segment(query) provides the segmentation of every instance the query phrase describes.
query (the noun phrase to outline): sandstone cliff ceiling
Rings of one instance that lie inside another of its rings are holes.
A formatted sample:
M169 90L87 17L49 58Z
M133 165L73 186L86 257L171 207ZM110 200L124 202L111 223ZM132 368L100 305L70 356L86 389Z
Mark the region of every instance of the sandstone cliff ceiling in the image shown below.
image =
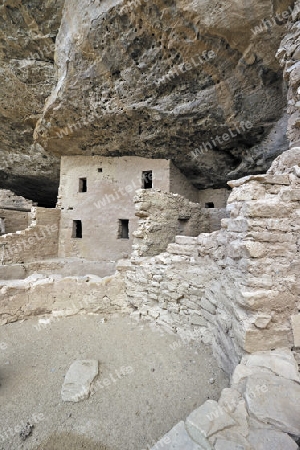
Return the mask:
M1 153L0 157L2 178L0 187L10 188L36 200L35 186L39 187L38 195L47 203L56 185L58 174L58 156L67 154L136 155L153 158L171 158L198 188L226 186L227 180L251 173L265 172L274 158L288 147L286 135L286 92L281 69L275 55L286 29L279 17L295 2L287 0L213 0L177 1L147 0L121 1L67 0L61 17L62 1L49 0L45 2L7 0L1 8L1 59ZM53 64L53 50L38 57L33 54L45 45L51 48L59 27L55 51L56 73ZM257 33L252 32L257 27L262 29ZM34 128L35 143L31 140ZM231 137L223 139L224 132ZM265 26L262 19L270 20Z
M11 189L17 193L46 205L54 203L57 192L59 159L46 152L38 145L34 145L33 138L33 131L36 123L42 112L45 102L55 85L54 55L55 41L60 24L63 4L63 0L49 0L42 2L38 0L5 0L0 2L0 188L6 188Z

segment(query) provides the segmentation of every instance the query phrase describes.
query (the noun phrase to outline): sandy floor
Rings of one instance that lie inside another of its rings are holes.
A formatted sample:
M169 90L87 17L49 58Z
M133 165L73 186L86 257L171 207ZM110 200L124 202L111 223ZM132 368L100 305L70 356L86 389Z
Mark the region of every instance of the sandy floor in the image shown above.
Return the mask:
M126 317L114 317L103 323L101 316L80 316L57 320L39 330L34 327L38 324L37 319L0 327L0 450L30 449L49 450L69 450L86 449L109 450L137 450L148 449L177 423L207 399L218 399L221 390L229 384L227 378L217 366L208 346L190 346L183 343L174 350L169 346L180 340L176 335L170 335L149 324L137 323ZM98 359L100 368L99 383L106 378L110 381L95 388L95 393L87 400L76 404L62 402L60 392L64 377L71 363L77 359ZM32 435L23 442L18 433L28 420L34 427ZM217 379L213 385L208 382L211 378ZM122 367L128 369L128 373L122 374Z

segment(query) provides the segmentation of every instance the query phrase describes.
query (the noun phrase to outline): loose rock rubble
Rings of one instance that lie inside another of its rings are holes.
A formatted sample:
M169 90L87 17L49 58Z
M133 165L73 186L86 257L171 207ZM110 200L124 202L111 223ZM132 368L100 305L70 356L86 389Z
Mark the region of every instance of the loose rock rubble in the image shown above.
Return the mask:
M241 362L236 368L233 374L230 388L224 389L218 402L208 400L201 406L190 414L186 420L178 424L151 449L156 450L164 442L164 450L238 450L299 450L296 440L300 437L300 377L298 371L298 367L293 354L289 349L282 348L275 351L265 352L258 352L248 356L244 356Z

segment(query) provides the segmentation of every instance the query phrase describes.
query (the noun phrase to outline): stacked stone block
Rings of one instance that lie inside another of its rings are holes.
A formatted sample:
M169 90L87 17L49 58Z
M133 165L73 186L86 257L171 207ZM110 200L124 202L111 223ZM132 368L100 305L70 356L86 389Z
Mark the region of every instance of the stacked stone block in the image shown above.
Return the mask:
M249 176L229 184L234 188L226 207L231 217L222 220L222 229L213 233L203 233L196 237L177 236L175 242L168 245L166 252L151 258L133 256L123 267L120 263L118 269L125 272L128 300L131 306L139 316L154 319L180 333L188 332L206 342L212 341L214 352L219 362L230 373L245 352L249 353L286 346L290 348L299 346L298 315L300 305L298 299L300 285L297 274L299 266L300 194L300 180L299 175L300 149L292 149L280 157L266 175Z

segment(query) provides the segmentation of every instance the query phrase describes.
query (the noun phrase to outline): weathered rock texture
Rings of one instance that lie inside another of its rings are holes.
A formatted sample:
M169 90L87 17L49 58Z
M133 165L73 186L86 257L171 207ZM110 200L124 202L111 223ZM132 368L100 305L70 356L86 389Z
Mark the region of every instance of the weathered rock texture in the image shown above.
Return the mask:
M221 7L217 1L193 3L178 2L172 9L169 4L151 3L137 5L120 3L95 5L88 0L79 3L72 0L66 4L57 43L57 84L46 104L43 115L36 129L38 144L57 154L137 154L150 157L172 157L198 187L223 185L228 177L264 170L270 160L285 148L282 116L285 103L280 70L274 55L284 30L281 23L263 26L261 21L288 10L291 1L275 2L249 2L246 7L237 2ZM223 221L223 230L196 238L178 237L175 244L170 244L167 253L148 260L133 257L127 276L128 292L131 304L143 314L149 314L175 326L196 324L211 332L216 352L224 363L229 360L233 367L243 352L294 344L289 320L296 315L298 252L299 148L276 160L268 175L249 177L237 182L229 200L230 219ZM61 6L56 3L57 15L53 14L53 4L49 3L50 22L38 14L35 6L36 18L29 17L27 6L17 1L7 1L2 7L4 28L7 34L11 31L14 43L8 52L3 50L4 69L11 73L13 60L27 67L34 49L29 42L45 40L47 46L55 35ZM298 88L296 47L291 47L291 39L297 39L297 15L295 11L289 35L283 43L284 51L278 53L287 61L286 73L290 78L290 111L296 115ZM219 144L213 149L208 146L193 159L190 152L213 138ZM41 87L53 69L50 51L41 63L48 70L41 82ZM216 138L229 128L238 134L220 144ZM293 115L290 127L292 142L297 141L297 121ZM10 111L4 103L5 123L11 125ZM273 127L277 128L277 137L264 140ZM46 89L38 92L39 98L45 98L54 81ZM33 128L38 118L38 111L29 121ZM204 61L195 65L195 57L201 53ZM141 303L140 292L146 295L147 302ZM27 43L21 57L20 42ZM16 40L16 30L22 23L21 32ZM242 122L251 123L251 128L242 126Z
M195 189L170 160L151 159L132 157L109 158L98 156L70 156L61 158L61 172L59 193L57 206L61 209L59 257L79 257L97 261L101 260L114 261L131 254L133 238L133 232L137 230L138 218L135 213L134 197L136 192L147 182L151 182L152 189L183 194L187 198L197 202L199 191ZM189 205L189 201L177 194L174 198L173 205L169 205L168 214L172 215L177 224L180 210L184 204ZM200 212L200 205L194 204L185 210L191 215L192 209ZM81 221L81 238L76 233L77 227L73 228L77 221ZM178 230L173 228L169 230L169 234L174 240ZM154 199L158 194L149 194L158 209L159 201ZM163 241L160 248L164 250L170 241ZM145 202L143 207L151 206L151 202ZM167 200L164 206L162 201L159 208L167 207ZM128 222L124 231L123 220ZM202 228L198 227L196 235L200 233ZM83 179L85 186L82 192L82 183Z
M80 258L56 258L51 255L50 259L45 259L19 263L14 263L6 265L0 265L0 280L22 280L38 273L47 276L59 275L63 277L75 276L80 277L84 276L87 274L92 274L102 278L111 275L115 272L115 263L107 261L91 261ZM22 252L22 249L18 250Z
M175 236L181 234L185 236L198 236L200 233L210 231L210 226L209 215L206 209L202 209L200 204L191 202L185 198L177 194L162 192L158 192L154 190L139 190L135 198L135 202L136 214L139 218L138 225L138 230L133 233L134 238L132 247L133 251L132 256L154 256L166 250L169 244L175 241Z
M58 256L58 242L60 215L60 211L56 209L33 207L30 216L30 224L17 232L4 234L0 238L0 261L2 265L21 264L25 262L38 261L48 258L53 258ZM22 224L19 217L19 225Z
M291 316L297 316L299 309L299 281L297 276L299 268L299 254L300 148L295 148L283 154L275 161L268 174L247 177L231 184L234 188L229 200L230 218L222 220L222 230L209 234L200 234L198 238L178 236L175 243L168 246L167 252L152 258L141 258L133 256L131 261L120 262L117 268L125 273L128 299L136 314L156 320L181 332L188 330L195 333L195 337L208 343L211 338L215 354L226 371L232 371L245 351L250 353L261 350L269 350L282 346L293 348L298 342L298 321L293 317L295 341L292 333Z
M33 202L23 197L15 195L12 191L0 189L0 208L2 209L19 210L31 211L32 205L33 207Z
M219 401L208 400L201 406L190 414L185 422L180 422L151 449L153 450L162 447L167 450L231 450L295 450L300 449L295 441L299 439L300 433L299 421L300 413L299 403L300 399L300 381L298 367L292 352L284 348L271 352L260 352L243 358L241 362L236 368L232 378L231 387L223 390Z
M219 189L210 189L200 190L198 194L198 201L203 208L206 207L212 207L211 203L212 205L213 203L213 208L223 208L226 206L228 198L232 189L227 188Z
M283 87L282 72L275 55L285 30L284 23L277 18L271 27L263 26L262 21L288 10L293 1L251 0L246 3L238 1L221 3L217 0L164 2L159 0L128 2L115 1L97 4L89 0L66 2L57 42L57 84L46 104L43 115L35 130L36 139L44 148L58 155L66 154L134 155L159 158L171 158L188 176L196 187L225 186L227 180L248 174L265 171L275 157L288 147L286 136L286 94ZM198 148L205 149L195 160L192 153Z
M33 143L33 131L36 123L43 109L45 101L50 94L56 82L54 66L54 58L55 40L61 19L61 14L64 0L50 0L42 3L38 0L3 0L0 6L0 155L0 188L9 188L18 194L39 202L43 205L54 205L57 192L59 161L52 155L44 151L42 147Z
M26 229L30 225L31 219L31 209L33 205L32 201L30 201L22 197L16 195L12 192L8 190L0 190L0 220L2 223L2 227L0 227L0 234L13 233L17 231Z
M300 66L300 4L299 0L295 4L294 12L290 17L289 24L289 28L288 32L284 38L277 53L277 56L281 64L284 68L284 77L287 82L289 87L288 94L288 112L290 116L288 126L288 136L293 146L300 146Z
M120 276L108 277L100 279L96 276L74 277L63 277L56 275L46 277L42 275L35 274L25 280L13 281L6 281L0 280L0 296L1 302L0 325L25 319L31 316L50 315L51 320L59 320L60 317L79 314L92 313L102 314L105 316L117 312L127 312L128 310L124 289L124 282ZM43 324L40 325L37 329L43 329Z
M78 402L86 399L89 397L91 390L91 385L93 381L98 374L98 367L99 363L95 360L76 360L70 367L65 377L61 392L61 396L63 401L74 402Z
M108 296L114 302L114 295L121 295L122 301L117 307L128 309L123 294L127 294L127 305L133 309L135 315L154 319L180 333L190 332L190 336L207 343L211 342L216 356L226 371L231 372L245 352L251 353L283 346L297 349L300 345L299 292L299 254L300 148L293 148L277 158L267 174L250 176L229 184L234 188L229 198L227 210L231 217L222 220L222 229L211 234L203 233L197 237L177 236L175 242L168 245L166 252L152 257L139 257L139 250L159 252L161 243L167 244L171 234L172 239L176 231L170 221L178 223L181 205L185 214L195 205L179 196L142 190L137 198L138 214L143 216L135 239L145 241L146 246L137 246L130 260L123 260L118 265L118 269L124 280L118 275L109 282L114 294ZM32 286L25 279L15 286L13 282L3 282L1 309L5 320L16 320L30 315L53 311L57 302L62 302L62 310L67 309L69 298L80 296L83 288L85 293L91 294L92 284L74 280L47 276ZM36 208L37 224L18 234L5 235L0 238L2 244L10 244L7 248L2 245L2 261L6 264L21 263L26 256L26 261L36 262L36 269L58 271L62 264L61 260L39 266L38 260L57 256L57 225L53 231L53 238L47 235L59 218L59 210L48 210ZM166 236L163 228L150 230L158 216L162 204L166 218ZM101 293L106 280L99 282L100 294L96 289L96 298L103 299L107 295ZM195 217L201 218L201 208L197 207ZM45 246L39 244L42 233ZM72 261L72 269L76 268L77 261ZM14 264L12 271L18 270Z
M90 0L66 2L62 21L63 0L50 0L41 7L38 1L5 0L0 9L1 37L1 74L0 106L1 122L0 185L39 202L41 206L54 206L58 183L58 160L53 154L82 154L121 155L132 154L149 157L171 157L197 187L224 186L227 180L251 173L264 172L274 158L288 147L286 136L286 97L279 63L275 57L294 0L233 1L220 5L217 0L191 2L180 0L176 2L115 1L96 4ZM36 130L37 143L33 144L33 131L50 94L41 120ZM56 52L57 74L54 69L54 45L56 39ZM196 160L192 155L198 148L200 155ZM287 41L286 53L294 47ZM242 123L248 121L251 128L247 129Z

